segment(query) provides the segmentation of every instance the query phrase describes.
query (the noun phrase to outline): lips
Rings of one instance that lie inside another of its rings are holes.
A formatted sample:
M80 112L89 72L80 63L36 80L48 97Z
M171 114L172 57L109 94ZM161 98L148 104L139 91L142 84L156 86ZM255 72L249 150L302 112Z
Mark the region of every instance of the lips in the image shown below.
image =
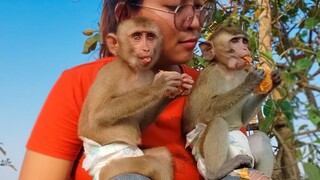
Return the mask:
M146 65L150 63L152 59L150 56L145 56L147 57L140 57L140 60L141 64Z
M185 47L189 49L194 49L197 43L197 38L193 38L191 39L185 40L178 42L181 44Z

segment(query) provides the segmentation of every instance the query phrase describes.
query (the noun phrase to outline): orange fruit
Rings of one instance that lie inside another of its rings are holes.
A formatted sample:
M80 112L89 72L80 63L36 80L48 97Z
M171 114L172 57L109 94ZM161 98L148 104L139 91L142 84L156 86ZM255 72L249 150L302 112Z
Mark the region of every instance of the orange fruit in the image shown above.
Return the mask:
M247 65L251 64L253 60L251 56L249 55L244 56L243 58L246 62Z
M265 94L269 92L272 88L273 84L272 83L271 74L271 70L267 67L263 67L264 71L266 75L266 76L257 88L255 88L253 92L257 94Z

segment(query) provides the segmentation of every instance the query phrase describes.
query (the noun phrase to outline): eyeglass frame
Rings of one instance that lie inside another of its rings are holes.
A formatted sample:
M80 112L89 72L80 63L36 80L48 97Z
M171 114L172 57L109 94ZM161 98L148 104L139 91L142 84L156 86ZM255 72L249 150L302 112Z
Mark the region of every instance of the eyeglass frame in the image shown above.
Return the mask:
M212 14L216 13L215 12L215 6L216 7L213 2L205 2L200 9L195 9L194 5L188 4L184 4L177 6L175 10L174 11L168 10L166 10L149 6L143 5L142 4L128 3L129 5L141 7L158 11L167 13L174 14L174 21L175 27L179 30L183 30L183 28L181 29L177 27L176 22L176 15L179 9L180 8L184 6L191 6L193 10L193 16L192 18L193 20L195 15L198 11L200 16L202 10L207 9L205 10L209 11L209 9L211 9L212 11L210 19L212 19ZM206 27L208 26L203 26L200 20L200 17L198 17L199 23L202 28ZM191 17L190 15L185 18L188 19L186 18L191 18ZM202 23L204 24L207 22L205 21ZM213 8L209 8L213 6L214 8ZM211 6L210 6L211 4L213 5ZM208 5L209 5L209 7L207 7ZM192 22L191 20L191 22L190 25Z

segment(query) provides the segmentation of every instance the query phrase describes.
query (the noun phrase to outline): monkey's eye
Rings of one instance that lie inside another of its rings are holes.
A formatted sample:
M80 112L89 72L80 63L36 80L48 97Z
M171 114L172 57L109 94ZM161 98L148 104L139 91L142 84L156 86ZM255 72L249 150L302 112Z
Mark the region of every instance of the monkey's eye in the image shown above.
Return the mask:
M148 33L147 36L147 40L152 42L156 40L156 35L153 33Z
M138 41L141 40L142 34L140 32L136 32L132 34L131 37L134 41Z
M249 40L245 38L243 38L243 44L249 44Z
M233 38L231 40L232 43L238 43L239 42L239 38L237 37Z

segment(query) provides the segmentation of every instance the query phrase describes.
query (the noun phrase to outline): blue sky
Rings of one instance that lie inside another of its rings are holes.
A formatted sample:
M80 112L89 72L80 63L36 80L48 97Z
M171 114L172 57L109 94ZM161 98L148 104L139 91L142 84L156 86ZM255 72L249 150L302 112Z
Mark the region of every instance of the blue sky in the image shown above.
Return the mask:
M82 55L82 50L83 44L86 38L81 32L87 28L96 28L100 17L101 7L101 0L7 0L0 0L0 7L0 86L0 142L4 143L4 147L7 152L7 157L9 157L18 170L18 173L7 167L0 167L0 177L4 180L14 180L18 178L19 173L25 150L25 145L39 112L52 86L63 70L79 64L94 60L96 56L90 55ZM0 154L0 160L6 158Z
M93 55L82 55L82 50L83 44L86 38L81 32L87 28L96 28L100 17L101 7L101 0L7 0L0 0L0 106L0 141L7 152L7 156L5 157L0 154L0 160L9 157L18 170L18 173L7 167L0 167L0 177L4 180L14 180L18 178L19 173L25 150L25 145L40 110L51 88L63 70L79 64L94 60L97 57Z

